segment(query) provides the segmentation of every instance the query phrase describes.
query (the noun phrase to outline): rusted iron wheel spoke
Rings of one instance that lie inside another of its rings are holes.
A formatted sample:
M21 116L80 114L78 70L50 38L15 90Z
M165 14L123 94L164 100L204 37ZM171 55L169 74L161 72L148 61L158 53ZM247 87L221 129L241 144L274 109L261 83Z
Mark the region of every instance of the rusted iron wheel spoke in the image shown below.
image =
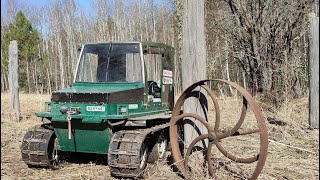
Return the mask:
M208 132L213 132L213 130L208 122L206 122L203 118L196 114L190 113L185 113L171 118L170 125L170 139L173 152L176 162L180 162L182 163L177 163L177 165L180 171L187 177L188 177L188 168L186 168L188 163L188 159L187 160L185 159L183 160L178 143L177 126L178 125L176 125L178 121L188 117L194 118L194 119L199 121L200 122L207 128ZM190 154L193 147L196 143L204 139L208 138L209 135L207 134L199 136L192 142L192 143L189 147L187 153L188 155L185 155L185 158L188 158ZM209 157L211 158L211 149ZM189 150L189 154L188 153Z
M193 90L199 86L200 86L207 91L213 102L216 113L216 122L214 128L217 131L219 127L220 123L220 111L218 101L216 97L205 83L207 81L202 81L188 87L182 94L177 101L175 105L173 110L172 115L170 122L170 141L172 149L172 153L176 162L177 162L177 166L182 173L183 174L187 177L187 172L185 168L184 169L183 161L184 161L182 156L178 141L179 140L177 132L178 129L176 124L177 122L178 121L184 117L188 116L185 114L181 116L182 115L179 116L180 111L185 101L188 97L188 94L192 92ZM196 117L192 117L201 121L199 122L204 122L203 124L207 127L208 131L212 129L208 123L203 119L199 116L197 114ZM210 148L212 145L210 142L209 144ZM210 156L208 153L208 158L211 157L211 153ZM212 171L210 174L213 175ZM212 167L212 161L211 163L210 161L211 165Z
M260 136L260 144L259 155L253 156L255 157L245 158L240 158L233 155L225 150L219 142L215 142L216 145L219 150L223 155L232 160L236 162L247 163L251 163L257 161L258 161L256 165L255 169L250 179L256 179L260 173L261 172L266 160L268 148L268 139L267 128L265 123L265 119L262 113L260 108L257 103L254 99L245 89L238 85L232 82L224 80L218 79L217 79L213 81L217 81L225 83L235 88L242 95L244 100L243 103L243 108L241 116L237 124L231 130L226 132L221 135L218 134L218 138L221 139L225 137L228 137L232 135L236 135L238 131L239 135L251 134L254 133L259 132ZM238 130L243 122L244 118L247 108L248 104L250 106L253 112L257 122L259 130L247 131L242 132Z
M190 117L195 119L196 120L200 121L208 130L209 131L213 131L213 130L208 122L206 121L200 116L196 114L192 113L184 113L178 116L174 116L176 117L171 118L172 123L175 124L177 123L177 121L182 119L185 118L189 117L190 119Z
M261 132L260 131L259 129L255 129L253 130L238 130L234 133L233 134L229 134L229 130L226 134L226 132L219 132L218 131L217 136L219 140L232 136L238 136L252 134Z
M208 145L207 158L208 167L209 175L213 177L215 173L212 160L212 153L211 153L212 151L213 141L209 141Z
M201 135L194 139L189 146L185 155L184 158L182 157L178 143L177 127L177 123L179 120L183 120L185 118L190 117L195 119L202 123L207 129L208 133L212 134L213 130L209 123L204 120L203 118L196 114L190 113L185 113L171 118L170 125L170 140L172 148L172 152L175 159L177 163L177 166L182 173L183 173L185 177L189 178L188 163L189 157L195 144L200 141L208 138L211 135L207 134ZM211 156L211 151L212 143L210 142L208 147L207 154L207 159L211 161L212 154ZM208 164L210 175L213 175L213 170L212 172L213 166L211 162L210 164Z
M195 138L191 143L186 152L184 160L184 167L187 171L188 169L188 167L189 157L194 147L198 142L203 140L207 138L208 138L209 135L208 134L205 134L201 135Z
M208 139L210 135L208 134L204 134L199 136L193 140L188 148L186 153L185 156L184 163L184 167L187 171L189 169L188 166L189 158L193 148L198 142L204 140L204 139ZM210 176L214 176L214 170L212 162L212 155L211 153L212 149L213 141L209 141L208 146L207 153L207 157L208 169ZM189 171L186 172L189 173ZM189 177L189 174L188 175Z
M248 103L246 99L244 97L243 99L243 105L241 115L237 123L236 124L231 130L227 131L220 135L222 137L220 138L225 138L231 136L232 136L236 133L243 123L246 116L247 109Z
M259 155L255 155L257 156L247 158L237 157L234 155L228 152L227 151L226 149L222 147L221 143L217 142L215 142L215 144L221 153L228 158L233 161L239 163L252 163L259 160Z

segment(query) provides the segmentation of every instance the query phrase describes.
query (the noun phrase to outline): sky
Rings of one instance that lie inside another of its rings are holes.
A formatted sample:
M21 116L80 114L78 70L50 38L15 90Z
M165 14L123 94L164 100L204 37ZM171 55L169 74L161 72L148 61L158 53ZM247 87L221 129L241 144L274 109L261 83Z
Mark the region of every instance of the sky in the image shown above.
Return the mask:
M25 2L29 4L37 5L41 6L44 5L50 1L48 0L21 0L19 1ZM76 0L76 2L78 2L81 8L86 8L90 6L90 4L91 0ZM1 0L1 4L4 4L5 5L7 0Z
M56 0L15 0L15 1L36 6L42 7L47 4L51 1L53 2ZM90 10L92 7L92 0L75 0L75 1L80 7L80 9L85 10ZM7 1L11 1L9 0L1 0L1 13L5 20L6 16L5 18L7 12L7 8L6 7ZM164 0L155 0L155 4L160 4L164 2ZM140 0L129 0L133 2L135 2ZM83 12L87 13L90 11L85 11Z
M48 0L17 0L28 4L29 4L42 6L48 3L50 1ZM80 6L81 9L86 9L90 8L90 5L92 1L90 0L75 0ZM6 6L6 1L8 0L1 0L1 5L4 5L2 6L1 6L1 10L5 10ZM156 3L161 3L162 0L156 0ZM139 1L137 0L131 0L131 1L135 2L133 1Z
M37 27L40 25L38 24L34 24L36 22L29 17L28 12L30 12L31 11L33 18L37 18L37 14L32 13L32 7L38 7L41 9L43 8L51 2L55 2L57 0L13 0L14 1L17 3L17 7L20 8L22 7L22 10L28 19L32 21L33 25L33 27ZM94 8L93 5L94 0L75 0L75 3L80 6L78 6L80 10L87 15L91 16L89 17L94 17L94 9L93 11L90 9ZM5 25L8 21L7 12L7 3L11 1L13 1L11 0L1 0L1 13L2 19ZM155 0L155 6L159 5L166 2L168 0ZM125 2L137 2L141 0L139 0L128 0ZM28 7L26 12L23 8L25 6ZM47 31L45 26L43 31ZM16 13L17 12L21 9L16 9ZM44 36L47 33L43 32ZM68 0L62 0L63 1L61 2L66 1Z
M90 0L76 0L76 2L78 2L80 6L81 9L86 9L90 7ZM25 1L29 1L30 4L37 5L44 5L50 1L46 0L23 0ZM4 0L0 0L2 1Z
M17 0L23 2L27 4L36 5L40 6L40 7L48 3L50 1L48 0ZM91 0L75 0L79 5L81 9L86 9L90 8L90 6ZM1 0L1 11L6 11L6 4L7 0Z

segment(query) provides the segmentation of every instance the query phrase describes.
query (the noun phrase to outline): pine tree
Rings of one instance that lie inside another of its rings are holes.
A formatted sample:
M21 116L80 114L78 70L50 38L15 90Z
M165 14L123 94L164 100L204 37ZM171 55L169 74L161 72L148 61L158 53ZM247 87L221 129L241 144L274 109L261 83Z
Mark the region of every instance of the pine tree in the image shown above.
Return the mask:
M33 28L31 23L25 16L22 11L19 11L16 16L15 22L9 25L9 31L3 35L3 39L1 39L1 48L3 55L1 61L2 61L1 65L1 69L2 73L8 73L8 53L9 49L8 49L10 41L17 40L18 44L19 66L19 83L21 88L24 89L26 88L27 76L27 63L31 63L35 62L38 57L39 51L39 47L38 47L40 40L37 29Z

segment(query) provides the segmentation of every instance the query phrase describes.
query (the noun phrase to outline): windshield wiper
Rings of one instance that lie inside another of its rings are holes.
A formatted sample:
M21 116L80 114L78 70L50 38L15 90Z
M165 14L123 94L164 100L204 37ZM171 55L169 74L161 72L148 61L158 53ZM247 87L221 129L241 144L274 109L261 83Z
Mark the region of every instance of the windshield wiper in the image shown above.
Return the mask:
M111 58L110 54L112 46L111 42L110 45L108 52L107 64L106 77L106 81L108 80L108 76L109 72L108 74L109 68L110 56Z

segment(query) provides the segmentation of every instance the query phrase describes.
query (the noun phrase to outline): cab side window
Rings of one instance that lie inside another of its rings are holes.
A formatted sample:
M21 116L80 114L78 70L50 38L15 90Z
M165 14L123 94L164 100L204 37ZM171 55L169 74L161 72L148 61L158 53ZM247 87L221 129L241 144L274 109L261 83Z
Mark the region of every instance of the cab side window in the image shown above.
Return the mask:
M161 80L161 61L162 55L160 54L158 54L144 53L144 58L147 78L148 86L148 94L150 98L153 102L161 102L161 85L162 87Z

